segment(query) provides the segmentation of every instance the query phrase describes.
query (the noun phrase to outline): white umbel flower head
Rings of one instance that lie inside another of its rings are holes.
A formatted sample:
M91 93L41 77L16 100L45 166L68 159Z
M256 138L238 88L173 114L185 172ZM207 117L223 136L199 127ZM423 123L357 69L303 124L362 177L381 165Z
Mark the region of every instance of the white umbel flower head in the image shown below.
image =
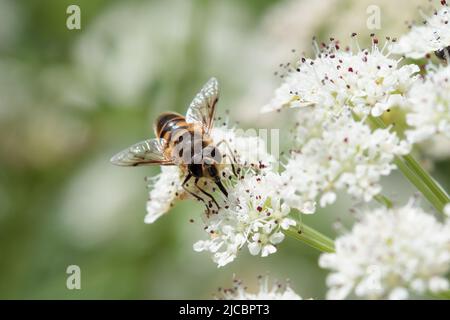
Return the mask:
M409 109L406 117L407 123L412 129L405 131L410 142L414 143L427 142L423 147L436 145L436 147L441 146L442 151L437 150L432 151L437 148L429 148L428 153L436 154L439 157L443 152L450 156L450 150L448 146L450 143L450 66L444 67L429 67L426 77L422 80L415 83L408 93L408 102L407 106ZM430 140L440 139L439 145ZM446 139L448 143L444 143Z
M150 187L152 188L149 194L149 199L146 206L147 212L144 221L149 224L154 222L171 208L175 200L185 193L181 186L182 182L182 172L177 166L162 166L160 175L150 178Z
M219 148L222 154L228 162L234 160L241 164L254 167L274 167L275 163L275 158L266 151L266 143L261 139L255 136L241 136L237 130L224 127L217 127L212 130L211 137L216 145L223 140L227 143L222 143ZM145 218L145 223L153 223L171 208L177 199L192 198L182 187L182 183L186 173L176 166L161 166L161 173L155 177L149 178L149 186L151 189L147 203L147 214ZM226 167L224 169L228 176L231 172L230 168ZM232 154L236 157L230 160ZM208 185L204 188L208 189Z
M274 157L267 152L265 143L260 137L240 135L237 130L217 127L213 131L211 136L216 146L222 141L227 141L219 146L222 155L234 162L237 176L233 174L231 166L225 163L221 173L222 183L227 189L228 197L224 198L223 194L217 191L214 185L206 179L200 179L200 183L203 189L212 194L217 202L218 209L211 204L214 210L206 210L203 216L204 228L208 235L208 239L199 241L193 245L195 251L207 251L213 253L213 259L219 267L223 266L233 261L242 247L246 246L251 254L265 257L278 251L276 247L285 238L282 231L296 225L296 221L289 217L290 208L276 192L274 186L280 184L280 175L274 172L275 164ZM181 186L186 173L177 166L163 166L161 174L155 177L147 207L146 223L152 223L168 211L176 199L191 197Z
M406 299L412 294L423 294L429 291L436 292L449 289L449 283L445 275L450 269L450 223L443 224L411 202L404 207L393 209L381 208L367 212L362 215L362 220L354 225L351 232L336 239L335 244L336 252L322 254L319 260L320 267L333 270L327 279L328 290L327 299L343 299L351 294L359 297L373 299Z
M276 252L278 244L284 240L284 235L282 231L296 225L296 221L289 217L290 207L277 196L274 185L279 184L279 175L272 172L263 172L255 175L251 171L243 174L242 178L231 188L225 205L219 209L218 213L204 216L205 230L208 234L209 239L201 240L194 244L194 250L198 252L205 251L212 253L214 262L220 267L224 266L234 260L242 247L246 246L251 254L265 257Z
M395 156L407 154L410 150L409 144L399 139L396 134L387 129L378 129L372 132L370 128L363 122L356 121L348 114L344 114L336 119L330 121L319 128L310 125L314 120L305 122L305 126L299 126L298 133L300 146L291 155L285 166L285 171L281 174L283 183L279 188L287 204L305 213L314 213L313 205L317 200L321 207L331 204L336 200L338 190L346 190L350 195L368 202L381 192L380 178L387 175L396 168L393 162ZM305 119L320 116L314 109L310 111ZM310 206L312 211L304 210ZM307 115L304 111L303 116Z
M400 54L413 59L419 59L424 57L428 54L437 51L443 50L450 45L450 26L449 22L450 18L450 12L448 7L445 4L443 7L436 11L429 17L425 17L425 25L413 25L409 33L400 38L398 42L392 45L391 50L393 53Z
M259 286L258 291L254 293L249 292L248 289L241 280L234 279L232 288L226 289L219 288L217 298L225 300L302 300L301 296L295 293L288 282L286 284L276 283L272 285L270 283L269 276L259 276L258 278Z
M371 50L358 50L355 54L351 51L340 51L338 42L333 42L329 45L313 59L302 58L294 71L288 73L283 84L275 91L275 96L269 104L262 108L264 112L278 110L284 107L297 107L314 106L325 109L329 114L336 115L349 108L360 115L372 114L374 116L379 116L386 110L400 102L405 92L413 82L415 73L419 71L418 66L412 64L400 67L397 60L390 58L388 53L384 53L386 45L380 50L377 44L378 40L374 39Z

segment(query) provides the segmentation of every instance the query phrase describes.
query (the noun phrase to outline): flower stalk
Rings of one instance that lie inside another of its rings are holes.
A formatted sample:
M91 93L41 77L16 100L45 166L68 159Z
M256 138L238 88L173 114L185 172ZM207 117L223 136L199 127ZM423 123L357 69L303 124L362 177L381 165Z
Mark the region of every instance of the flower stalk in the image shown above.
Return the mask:
M395 164L403 174L425 197L439 212L443 212L444 205L440 201L438 197L425 185L424 181L413 172L406 164L401 158L397 157L394 161Z
M410 154L403 156L397 156L394 161L395 164L404 175L424 196L439 212L443 213L443 210L446 204L450 202L450 198L442 188L420 164ZM369 116L368 120L374 127L383 129L387 127L384 121L380 118Z
M285 234L306 244L322 252L331 253L335 251L334 246L334 241L311 227L304 224L301 224L300 228L292 227L285 231Z
M406 164L423 180L430 190L432 190L444 205L450 201L448 194L442 188L415 159L410 155L405 155L403 158Z
M387 197L383 195L379 194L374 197L375 200L389 209L393 207L393 202Z

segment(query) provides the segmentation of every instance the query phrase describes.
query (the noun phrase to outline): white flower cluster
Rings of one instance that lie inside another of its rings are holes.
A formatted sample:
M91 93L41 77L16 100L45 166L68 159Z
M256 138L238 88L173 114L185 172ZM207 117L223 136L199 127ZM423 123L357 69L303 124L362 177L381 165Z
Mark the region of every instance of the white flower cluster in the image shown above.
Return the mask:
M410 153L410 145L388 129L379 129L372 131L365 120L367 117L378 116L390 108L406 101L406 94L416 78L415 73L420 69L415 65L399 66L397 61L383 53L389 41L382 50L378 48L377 41L374 37L371 50L359 50L355 53L348 51L340 51L338 41L333 41L320 52L315 59L302 59L295 70L289 73L281 87L276 90L275 97L270 104L264 107L263 111L278 110L284 107L297 108L297 127L296 138L298 146L294 147L282 173L280 189L287 204L305 213L314 213L317 199L322 207L332 203L336 200L336 191L344 189L352 196L368 201L381 192L380 178L390 174L395 167L393 163L394 157Z
M218 299L229 300L303 300L298 294L297 295L287 282L285 285L276 283L276 284L271 286L269 282L269 277L267 276L263 277L258 277L259 287L257 293L250 293L246 287L241 280L235 279L233 282L233 288L225 289L219 288L219 293L217 297Z
M231 189L225 206L221 208L217 214L205 217L206 229L209 235L209 239L199 241L193 245L195 251L207 251L212 253L214 262L220 267L233 261L242 247L246 246L251 254L265 257L277 251L276 245L283 241L284 235L282 231L296 225L296 221L289 217L290 208L277 197L274 185L278 184L279 175L271 172L258 174L246 173L245 178L238 181L235 186Z
M387 129L378 129L372 132L370 128L362 122L353 120L348 114L327 122L321 130L310 130L310 136L305 132L310 126L301 127L299 135L303 143L297 152L293 152L286 165L282 177L284 184L280 187L283 192L283 196L289 205L298 209L304 213L311 213L315 211L313 205L318 197L321 207L323 207L334 202L336 198L336 190L345 189L349 194L365 201L369 201L381 191L380 178L389 174L395 167L393 160L395 156L406 154L410 151L409 144L399 139L396 134L391 132Z
M406 120L411 129L406 131L407 138L413 143L417 143L426 141L427 145L427 150L442 150L438 153L433 153L437 157L450 156L450 148L429 148L430 144L450 145L450 66L444 67L430 67L424 79L415 83L408 94L408 99Z
M149 194L149 199L146 206L147 214L144 220L144 222L149 224L154 222L171 208L175 200L185 193L181 185L182 183L182 172L177 166L161 166L161 173L154 177L150 178L150 182L149 186L151 190Z
M410 202L406 206L395 209L388 209L382 208L367 212L362 215L362 220L354 225L351 232L338 238L335 242L336 252L322 254L319 261L320 266L334 271L327 278L328 291L327 298L332 299L342 299L353 293L355 296L373 299L406 299L412 294L423 294L428 291L435 292L448 290L449 282L445 275L450 269L450 223L443 224L439 222L432 216Z
M228 198L219 198L221 194L215 193L216 198L220 204L220 209L216 212L205 212L203 220L209 239L199 241L193 245L195 251L207 251L213 253L213 260L221 267L233 261L242 247L247 246L250 254L265 257L277 251L276 245L283 241L284 235L282 231L296 225L296 221L289 217L290 207L282 200L274 186L280 184L280 175L274 172L274 157L266 152L266 145L262 139L254 136L242 136L237 134L236 130L221 128L215 128L211 135L216 145L223 141L227 142L220 145L221 153L229 157L234 155L239 164L245 165L237 169L239 177L234 177L229 166L223 168L223 183L228 189ZM150 199L147 204L147 215L145 219L145 223L152 223L168 211L176 199L190 196L181 186L184 176L179 167L163 166L161 174L156 177L150 195ZM205 180L201 186L210 192L214 193L212 184Z
M426 21L424 25L416 25L412 26L410 32L404 36L400 38L398 42L391 46L391 50L393 53L405 55L407 57L414 59L418 59L422 58L428 54L437 51L447 48L450 44L450 26L449 22L450 16L449 8L445 5L440 10L436 10L430 17L426 17Z
M315 59L302 58L294 71L288 73L283 84L276 90L274 99L262 109L268 111L278 110L284 107L292 107L317 106L324 109L332 115L336 115L349 108L360 115L372 114L374 116L379 116L393 105L397 104L404 98L404 94L415 79L414 74L420 70L417 65L398 66L398 61L393 59L374 43L371 50L360 50L356 53L338 50L339 46L338 42L332 42L325 50L319 53Z

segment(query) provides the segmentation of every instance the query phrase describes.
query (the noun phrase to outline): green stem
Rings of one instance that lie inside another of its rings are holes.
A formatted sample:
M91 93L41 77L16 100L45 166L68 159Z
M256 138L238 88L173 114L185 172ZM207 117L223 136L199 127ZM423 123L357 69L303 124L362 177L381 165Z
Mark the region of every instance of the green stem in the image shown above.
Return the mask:
M422 179L415 174L406 164L400 157L396 157L394 162L399 169L404 175L423 195L439 212L443 212L444 205L439 199L426 185Z
M380 194L377 195L373 198L381 204L385 206L389 209L393 207L393 204L391 200L385 196Z
M284 232L287 234L287 235L295 239L299 240L308 245L322 252L327 252L329 253L334 252L334 244L333 240L324 235L310 227L304 224L302 224L300 229L292 227Z
M302 223L300 226L300 232L302 233L306 233L307 235L311 235L313 236L328 246L334 248L334 241L330 238L311 227ZM297 232L299 231L297 228Z
M449 197L442 188L416 160L409 154L408 155L395 158L394 162L400 170L405 176L424 196L441 214L446 204L450 202L450 198ZM382 118L369 116L367 119L374 127L383 129L387 127Z
M433 191L440 200L442 202L445 204L450 202L450 198L447 194L442 188L424 168L409 154L403 157L404 161L413 171L415 171L418 176L422 178L429 189Z

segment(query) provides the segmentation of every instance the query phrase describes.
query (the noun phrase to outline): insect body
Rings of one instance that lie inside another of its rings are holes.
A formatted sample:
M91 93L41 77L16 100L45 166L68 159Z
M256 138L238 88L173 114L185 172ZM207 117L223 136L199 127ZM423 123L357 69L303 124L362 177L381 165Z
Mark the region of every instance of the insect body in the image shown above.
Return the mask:
M216 147L212 140L210 134L213 124L215 109L219 93L217 79L211 78L203 87L191 103L185 116L172 112L163 113L156 119L154 127L156 138L142 141L120 152L111 158L111 163L122 166L159 165L178 165L186 174L182 186L188 192L196 198L207 203L199 194L188 189L187 185L190 180L194 178L194 184L199 192L210 199L207 206L211 208L213 203L219 208L218 204L212 195L199 185L200 178L208 179L218 186L219 189L227 198L228 194L220 179L222 156L218 148L219 144L226 141L221 141Z

